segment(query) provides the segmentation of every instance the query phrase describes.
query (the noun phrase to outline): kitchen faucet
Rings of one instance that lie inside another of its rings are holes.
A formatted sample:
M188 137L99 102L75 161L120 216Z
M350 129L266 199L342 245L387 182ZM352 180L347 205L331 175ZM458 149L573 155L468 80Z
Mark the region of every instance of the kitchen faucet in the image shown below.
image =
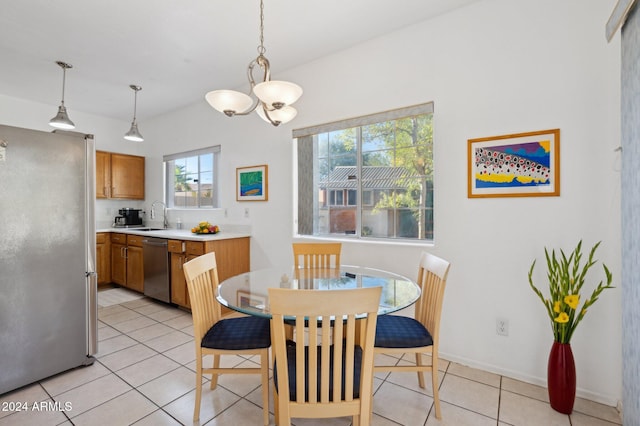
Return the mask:
M162 213L163 215L163 225L164 229L168 229L168 225L166 208L166 204L160 201L154 201L152 204L150 217L152 220L155 219L155 205L160 203L163 207Z

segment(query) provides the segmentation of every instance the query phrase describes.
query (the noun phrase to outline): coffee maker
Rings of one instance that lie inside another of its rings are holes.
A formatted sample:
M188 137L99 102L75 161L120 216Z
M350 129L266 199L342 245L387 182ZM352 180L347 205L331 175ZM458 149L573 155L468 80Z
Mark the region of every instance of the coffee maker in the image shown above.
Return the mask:
M140 215L141 209L127 208L120 208L119 211L119 216L116 216L114 220L114 227L131 227L142 226L142 218Z

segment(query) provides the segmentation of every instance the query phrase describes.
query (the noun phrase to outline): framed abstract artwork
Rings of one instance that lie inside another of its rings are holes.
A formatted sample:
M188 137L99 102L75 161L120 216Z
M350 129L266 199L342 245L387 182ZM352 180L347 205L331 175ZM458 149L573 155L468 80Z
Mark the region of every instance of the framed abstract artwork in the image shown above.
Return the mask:
M268 165L257 165L259 166L244 167L240 167L236 169L237 174L236 179L236 185L237 193L236 197L237 201L268 201Z
M472 139L468 140L468 198L495 197L558 196L560 192L560 162L559 155L560 133L558 129Z

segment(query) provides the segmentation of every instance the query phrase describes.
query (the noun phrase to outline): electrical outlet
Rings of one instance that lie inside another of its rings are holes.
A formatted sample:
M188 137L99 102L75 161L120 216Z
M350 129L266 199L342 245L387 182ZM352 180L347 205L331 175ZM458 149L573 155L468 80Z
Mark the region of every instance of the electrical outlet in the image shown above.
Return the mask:
M496 321L496 333L499 335L504 336L508 336L509 332L509 323L507 319L501 318L497 318Z
M244 216L245 218L249 218L249 209L247 206L244 211Z

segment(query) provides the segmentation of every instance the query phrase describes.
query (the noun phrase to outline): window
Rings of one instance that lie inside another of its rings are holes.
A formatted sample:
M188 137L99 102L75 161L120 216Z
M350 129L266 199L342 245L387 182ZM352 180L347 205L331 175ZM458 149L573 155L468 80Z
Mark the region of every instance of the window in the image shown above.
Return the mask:
M218 182L217 178L218 160L220 153L220 146L215 146L207 148L186 152L164 156L165 178L165 195L168 208L218 208Z
M293 131L298 153L297 234L319 236L346 235L350 238L368 238L433 240L433 103L420 105Z

